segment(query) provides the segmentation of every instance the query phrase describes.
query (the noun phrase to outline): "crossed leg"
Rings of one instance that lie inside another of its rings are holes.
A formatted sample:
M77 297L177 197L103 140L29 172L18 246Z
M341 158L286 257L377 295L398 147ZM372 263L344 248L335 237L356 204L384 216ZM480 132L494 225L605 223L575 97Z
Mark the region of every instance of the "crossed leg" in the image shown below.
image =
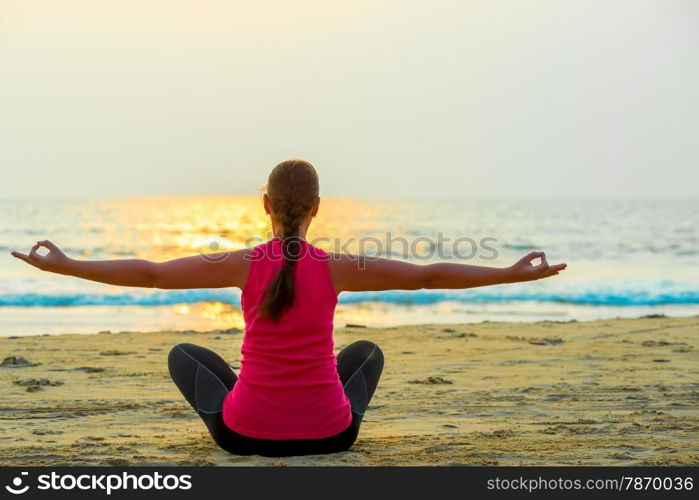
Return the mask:
M168 355L168 364L171 377L186 399L204 422L214 441L222 448L232 453L244 455L257 454L280 456L338 452L348 450L356 439L363 416L378 384L384 361L382 352L376 344L366 341L357 341L343 349L337 356L338 374L351 405L353 416L351 425L344 432L329 438L306 440L272 440L256 439L241 435L228 428L223 421L222 412L223 401L238 379L230 365L213 351L197 345L185 343L174 346Z

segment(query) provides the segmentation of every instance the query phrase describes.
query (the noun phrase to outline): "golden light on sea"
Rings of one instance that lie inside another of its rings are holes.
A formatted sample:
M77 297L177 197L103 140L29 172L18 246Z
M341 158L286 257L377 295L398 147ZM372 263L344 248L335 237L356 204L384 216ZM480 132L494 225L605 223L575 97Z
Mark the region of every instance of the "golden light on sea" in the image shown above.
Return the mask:
M236 328L243 330L245 326L241 309L234 305L221 302L201 302L193 304L177 304L172 307L174 313L181 316L187 316L191 322L187 324L195 324L200 323L202 326L196 329L204 330Z
M178 304L173 307L173 311L177 314L184 315L186 315L190 313L190 306L187 304Z

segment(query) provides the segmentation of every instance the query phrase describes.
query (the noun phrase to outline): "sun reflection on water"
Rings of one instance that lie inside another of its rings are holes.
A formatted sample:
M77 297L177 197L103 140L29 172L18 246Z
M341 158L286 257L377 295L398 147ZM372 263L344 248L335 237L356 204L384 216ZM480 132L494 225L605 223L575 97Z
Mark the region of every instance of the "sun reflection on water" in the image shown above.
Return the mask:
M193 254L237 250L266 241L273 236L270 219L263 210L261 197L212 197L177 197L120 199L100 202L95 206L85 207L93 217L95 209L104 222L100 228L90 226L90 230L95 233L94 251L83 251L85 256L98 253L116 257L130 254L142 258L165 260ZM317 240L324 238L348 238L370 233L377 229L376 222L382 209L351 199L334 199L324 205L309 230L308 240ZM318 246L326 250L333 250L333 245L327 241L319 241Z
M245 325L242 312L237 306L220 302L202 302L193 304L177 304L172 306L172 310L175 315L182 317L187 317L196 324L198 323L202 325L199 329L224 328L236 328L244 331ZM189 321L190 325L193 322Z

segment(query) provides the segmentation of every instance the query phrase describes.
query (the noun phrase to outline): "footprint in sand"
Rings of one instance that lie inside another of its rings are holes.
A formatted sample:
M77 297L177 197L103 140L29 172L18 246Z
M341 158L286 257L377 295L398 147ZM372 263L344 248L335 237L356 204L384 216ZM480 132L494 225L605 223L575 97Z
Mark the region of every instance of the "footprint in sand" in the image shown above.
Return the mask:
M472 332L463 332L457 333L457 330L450 328L446 328L441 331L450 335L439 336L437 337L443 339L462 338L473 337L477 337L478 335Z
M692 346L682 346L671 350L674 352L683 353L691 352L693 348Z
M51 381L45 378L37 379L30 378L32 379L25 379L17 380L13 381L14 384L25 387L27 392L34 392L40 390L47 386L57 386L65 384L61 381Z
M407 383L414 384L423 384L427 385L442 384L453 384L453 381L437 376L430 376L425 379L421 380L412 380Z
M100 373L105 371L105 368L101 367L94 367L86 366L84 367L79 367L74 369L74 371L82 371L88 373Z
M122 458L109 458L102 461L102 465L113 466L121 467L124 466L128 466L132 465L132 461Z
M3 358L5 359L0 363L0 367L7 367L11 368L20 367L27 367L36 366L40 363L34 363L30 362L25 358L21 356L11 356Z
M450 446L446 445L436 445L438 446L433 446L425 448L423 451L427 453L435 453L439 452L448 451L452 449Z
M533 338L529 339L529 344L536 345L557 345L565 342L560 338L550 338Z

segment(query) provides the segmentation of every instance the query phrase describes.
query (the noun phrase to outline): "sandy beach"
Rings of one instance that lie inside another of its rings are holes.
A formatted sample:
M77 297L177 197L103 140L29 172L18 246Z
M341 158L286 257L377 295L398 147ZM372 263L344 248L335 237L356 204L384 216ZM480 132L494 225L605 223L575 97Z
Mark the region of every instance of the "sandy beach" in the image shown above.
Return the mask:
M0 464L5 465L473 465L699 465L699 316L680 318L663 317L582 322L494 323L407 326L381 329L354 327L335 330L336 350L357 339L369 339L381 345L386 357L384 374L353 449L336 455L276 458L234 456L218 448L170 380L165 359L171 346L184 341L212 348L237 368L242 331L140 333L132 332L0 338L0 357L22 356L32 366L0 366Z

